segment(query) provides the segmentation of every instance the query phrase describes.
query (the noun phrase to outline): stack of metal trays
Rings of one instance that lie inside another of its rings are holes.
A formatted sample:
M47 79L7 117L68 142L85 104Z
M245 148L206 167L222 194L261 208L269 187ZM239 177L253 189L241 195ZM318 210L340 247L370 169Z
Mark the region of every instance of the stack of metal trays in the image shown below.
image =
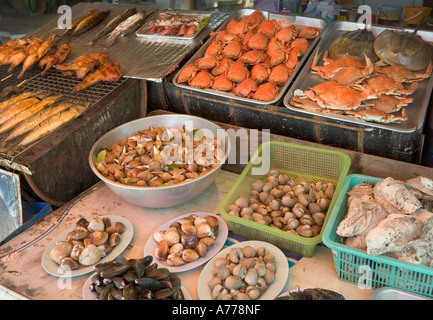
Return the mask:
M66 62L73 61L81 55L96 52L109 52L110 61L119 61L122 73L126 78L142 79L161 82L165 76L177 68L180 62L198 47L214 28L216 28L228 18L229 13L209 12L212 16L209 23L194 39L181 39L165 38L157 36L151 37L139 37L133 32L121 38L108 48L104 44L105 36L91 46L91 41L105 26L110 20L128 8L135 8L139 10L145 10L147 16L145 21L151 20L153 16L158 13L158 9L154 6L138 4L113 4L97 2L93 3L79 3L72 7L72 23L79 19L83 14L93 9L102 10L110 10L110 13L101 24L81 35L70 39L71 53ZM66 31L58 27L58 21L55 19L31 33L42 38L47 38L54 33L61 35Z
M364 127L377 128L395 131L405 133L410 133L423 130L424 121L428 107L433 85L433 76L420 82L416 91L410 95L414 100L405 109L409 119L400 123L382 123L370 122L350 116L331 113L319 113L303 109L290 105L290 100L294 95L295 89L306 90L324 81L320 76L311 72L311 65L315 55L318 55L320 65L324 54L335 39L349 31L359 30L359 26L357 22L338 21L328 27L320 43L315 51L306 62L298 76L284 98L284 105L295 114L299 114L325 118L331 121L336 122ZM387 29L401 31L412 32L414 29L409 29L394 27L388 27L372 25L371 31L376 36ZM418 30L417 35L421 37L426 43L433 44L433 32L426 30ZM419 73L425 72L421 70Z
M274 99L266 102L248 98L239 97L232 93L228 92L219 91L211 89L201 89L182 84L177 81L179 75L185 67L204 55L207 48L211 43L216 35L210 37L202 47L198 50L175 76L173 79L173 83L178 87L221 97L230 98L236 100L262 105L268 105L273 104L281 99L287 89L296 77L302 66L321 39L324 30L327 26L327 22L323 19L300 16L292 16L273 13L271 12L261 11L262 17L266 20L273 19L277 21L284 21L283 27L290 25L295 25L301 29L305 27L315 27L322 30L321 34L319 36L312 40L309 48L305 55L304 55L286 83L280 90L279 95ZM255 11L254 9L242 9L235 12L230 18L240 19L243 15L249 15ZM229 20L228 20L217 30L220 31L225 29Z

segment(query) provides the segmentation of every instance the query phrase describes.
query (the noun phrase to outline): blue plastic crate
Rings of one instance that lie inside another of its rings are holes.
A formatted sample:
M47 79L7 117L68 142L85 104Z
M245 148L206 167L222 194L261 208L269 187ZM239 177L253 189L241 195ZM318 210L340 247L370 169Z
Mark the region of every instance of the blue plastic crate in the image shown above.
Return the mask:
M348 209L347 204L348 195L347 192L359 183L368 183L373 186L382 179L380 178L356 174L352 174L347 176L331 213L327 224L323 233L322 240L324 244L332 250L334 262L338 276L340 280L368 288L393 287L428 296L433 297L433 268L403 261L382 255L376 256L369 255L366 251L348 246L341 243L341 238L336 232L338 226L346 214Z

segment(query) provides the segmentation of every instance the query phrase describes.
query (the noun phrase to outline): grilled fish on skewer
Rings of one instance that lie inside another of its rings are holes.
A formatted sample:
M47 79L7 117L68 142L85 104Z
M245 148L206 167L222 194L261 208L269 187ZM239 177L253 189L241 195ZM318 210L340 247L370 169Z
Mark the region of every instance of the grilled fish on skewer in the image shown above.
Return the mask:
M84 78L91 70L99 65L103 64L108 61L108 53L97 52L92 54L84 55L80 56L75 62L66 65L62 64L56 65L56 69L63 72L74 72L78 78Z
M33 115L40 111L48 106L52 105L54 103L62 97L62 95L56 95L54 96L50 96L28 107L21 111L14 114L6 121L0 126L0 134L1 134L11 129L22 122L29 118Z
M0 125L10 119L16 114L22 111L40 101L40 98L34 96L15 103L11 105L7 108L0 112Z
M61 64L66 60L69 55L71 51L70 45L66 44L62 44L57 50L54 54L48 55L42 58L39 62L39 67L45 69L42 71L42 75L45 76L50 68L54 66L54 65Z
M122 22L110 33L105 45L110 46L114 44L120 37L125 36L137 30L144 22L146 14L145 10L142 10L131 16L124 21Z
M98 25L109 15L110 11L111 10L107 10L105 11L97 11L92 13L88 16L83 19L76 27L75 29L69 37L73 37L78 36L85 33Z
M125 10L121 13L112 19L104 28L104 29L99 32L91 42L92 45L102 37L108 34L114 30L119 24L137 12L135 8L130 8Z
M76 118L82 114L88 106L80 105L73 105L67 109L61 111L51 116L40 123L34 128L15 146L8 150L8 157L18 148L22 146L26 146L46 136L52 132L59 128L68 122Z
M63 110L65 110L74 104L69 101L63 101L42 110L32 116L25 121L17 125L9 134L3 141L1 147L0 151L5 151L4 147L6 143L19 137L29 132L34 128L40 123L51 116Z
M101 81L107 81L113 83L117 82L122 76L120 69L120 64L117 62L106 62L106 63L97 68L93 73L87 75L83 81L76 86L75 91L81 91L91 86L92 85Z
M91 9L79 19L71 25L71 27L64 32L62 36L63 37L67 37L71 35L75 30L78 25L85 19L93 13L96 12L96 9Z
M15 103L26 99L33 96L40 94L39 92L23 92L23 93L15 95L8 99L4 101L0 102L0 111L2 111L4 110L10 106Z

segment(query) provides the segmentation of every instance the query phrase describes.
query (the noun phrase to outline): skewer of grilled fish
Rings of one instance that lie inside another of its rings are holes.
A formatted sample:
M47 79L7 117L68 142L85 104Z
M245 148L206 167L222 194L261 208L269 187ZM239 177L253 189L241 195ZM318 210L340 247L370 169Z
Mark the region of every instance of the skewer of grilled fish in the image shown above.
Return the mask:
M79 24L90 15L95 12L96 12L96 9L91 9L85 14L81 17L75 22L71 25L71 27L66 30L62 35L62 37L67 37L71 35L75 30L78 24Z
M4 123L8 120L10 119L16 114L41 101L41 99L46 98L46 94L40 98L35 96L33 96L24 100L17 102L11 105L2 111L0 113L0 125Z
M118 15L111 20L93 39L90 44L94 44L97 41L102 37L108 34L114 30L120 23L124 21L128 18L136 13L138 11L134 8L128 8Z
M146 10L142 10L129 17L118 25L109 35L105 43L106 46L110 46L114 44L120 37L125 36L135 31L144 23L146 15Z
M25 121L17 125L2 142L1 145L0 151L5 151L4 147L8 142L13 140L29 132L43 121L46 119L59 112L67 109L73 105L73 103L69 101L61 101L57 103L36 113L29 118Z
M61 111L51 116L40 123L35 127L16 145L8 149L8 156L12 155L14 151L20 147L28 145L37 141L51 133L70 121L76 118L82 114L86 109L88 105L80 105L76 104L78 105L73 105L67 109Z
M32 105L27 108L25 108L21 111L14 114L0 126L0 135L7 131L24 121L45 108L53 104L60 99L64 95L52 95L54 96L49 96L42 100Z
M94 12L85 18L77 25L75 29L69 37L73 37L81 35L90 30L98 25L109 15L110 11L111 10L108 10L104 11L98 11Z

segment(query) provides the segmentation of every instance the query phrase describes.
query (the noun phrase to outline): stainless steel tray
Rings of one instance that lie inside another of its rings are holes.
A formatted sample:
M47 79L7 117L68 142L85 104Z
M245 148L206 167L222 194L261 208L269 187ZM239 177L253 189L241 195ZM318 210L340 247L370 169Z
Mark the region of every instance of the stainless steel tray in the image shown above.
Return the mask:
M329 47L333 40L342 35L348 31L353 31L358 29L358 23L354 22L338 21L330 25L325 32L321 41L316 50L310 57L303 67L302 70L287 93L284 98L284 105L289 109L298 113L308 114L353 124L402 132L412 132L422 129L428 106L433 84L433 76L420 82L417 89L410 97L414 98L414 101L404 108L407 112L408 120L401 123L381 124L383 123L368 122L351 116L327 113L318 113L291 106L289 102L293 96L296 89L305 90L316 85L324 80L319 75L311 73L311 64L317 51L320 62L324 53ZM375 36L387 29L405 31L414 31L412 29L393 27L387 27L372 25L371 30ZM433 32L425 30L418 30L418 34L422 39L430 44L433 44Z
M205 28L208 23L207 23L191 37L177 36L164 35L156 34L152 34L146 33L146 30L151 23L160 16L161 13L174 14L180 14L193 16L207 18L211 19L212 15L210 13L206 13L199 11L192 11L170 10L159 12L152 15L145 24L136 31L137 36L153 40L157 39L161 39L184 40L192 40L196 38Z
M262 105L269 105L279 101L285 92L297 75L301 67L317 44L321 38L324 30L327 26L327 22L323 19L299 16L293 16L283 15L265 11L261 11L262 17L267 20L274 19L278 21L284 21L283 27L294 24L299 27L303 28L304 27L310 26L322 29L322 31L320 35L311 41L310 47L299 63L298 67L294 71L286 83L281 89L279 95L274 100L265 102L253 99L239 97L232 93L228 92L219 91L211 89L200 89L179 83L177 80L179 75L185 67L204 55L204 53L213 40L215 35L209 38L206 42L190 59L173 78L173 83L178 87L195 91L209 93L209 94L233 99ZM249 15L255 11L254 9L241 9L232 14L230 17L237 19L244 15ZM217 30L219 31L225 29L229 19Z
M431 300L431 299L425 296L420 295L394 288L386 287L385 287L374 290L371 296L371 300Z
M176 69L182 60L198 47L209 34L211 30L218 28L228 17L231 13L224 13L214 12L211 21L197 37L190 41L186 41L167 39L145 39L138 37L133 33L120 39L110 47L104 47L104 37L94 45L88 45L98 32L104 28L107 22L127 8L135 8L139 10L145 9L148 14L146 20L157 11L156 7L138 4L115 4L96 2L94 3L79 3L72 7L72 20L73 22L90 9L107 10L111 10L109 16L98 26L84 34L70 41L71 49L71 53L67 61L73 61L81 55L96 52L108 52L110 57L110 61L116 61L120 62L121 71L124 76L128 78L142 79L160 82L164 79L164 77ZM55 19L34 31L32 34L45 38L49 37L52 33L62 34L65 30L57 28L57 19Z

